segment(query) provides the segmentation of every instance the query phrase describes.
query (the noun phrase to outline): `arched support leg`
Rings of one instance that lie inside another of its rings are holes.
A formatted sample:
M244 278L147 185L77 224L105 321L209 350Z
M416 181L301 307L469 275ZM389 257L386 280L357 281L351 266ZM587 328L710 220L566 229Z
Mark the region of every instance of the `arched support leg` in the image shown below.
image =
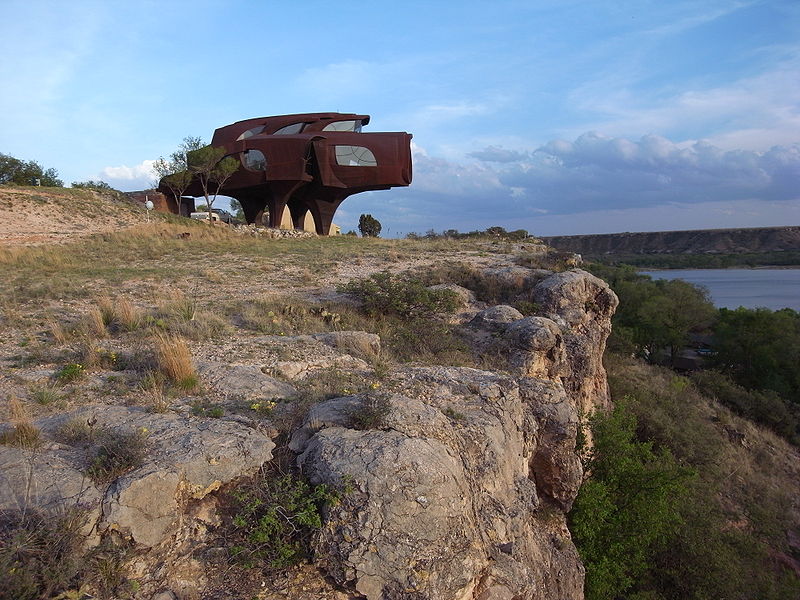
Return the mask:
M309 210L307 205L303 203L296 203L292 202L289 205L293 226L295 230L305 230L305 218Z
M324 199L315 199L307 200L306 203L313 216L317 234L326 236L330 234L330 229L334 215L339 206L350 194L348 193L338 193L336 194L330 194Z
M264 210L267 205L267 200L264 198L237 198L241 204L247 223L252 224L254 223L258 226L262 225L262 221Z
M269 214L270 227L275 228L280 228L284 211L291 198L300 188L307 183L303 181L297 182L288 181L290 182L275 182L270 186L271 195L269 202L270 216ZM292 211L292 217L294 221L294 214Z

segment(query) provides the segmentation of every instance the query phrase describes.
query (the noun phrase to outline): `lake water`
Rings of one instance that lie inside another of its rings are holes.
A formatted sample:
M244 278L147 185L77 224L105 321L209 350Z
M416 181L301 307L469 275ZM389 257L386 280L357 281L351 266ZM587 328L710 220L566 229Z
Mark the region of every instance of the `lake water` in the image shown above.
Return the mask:
M691 270L675 270L641 271L642 274L649 275L655 279L682 279L688 282L705 286L709 291L715 306L734 309L743 306L747 308L765 307L772 310L776 310L787 307L800 311L800 269L695 269Z

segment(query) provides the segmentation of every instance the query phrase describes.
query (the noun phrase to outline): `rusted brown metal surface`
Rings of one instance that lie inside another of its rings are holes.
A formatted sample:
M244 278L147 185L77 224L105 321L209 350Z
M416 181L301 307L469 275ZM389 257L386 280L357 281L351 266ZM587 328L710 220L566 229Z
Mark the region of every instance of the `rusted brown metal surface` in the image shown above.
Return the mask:
M194 199L189 197L183 197L179 205L173 195L166 195L160 192L155 192L151 190L138 191L126 192L126 195L142 205L148 200L154 203L154 211L158 212L178 214L187 217L195 210Z
M270 227L279 227L284 212L288 206L295 228L301 229L307 212L312 214L318 235L328 235L335 210L349 196L361 192L409 185L412 179L411 134L403 132L381 133L360 133L371 118L367 115L336 113L308 113L257 118L240 121L215 130L211 145L224 148L226 156L232 156L240 162L239 169L217 193L236 198L242 205L247 221L259 223L268 210ZM186 191L189 196L203 195L199 183L194 181ZM159 190L169 195L168 186L160 185Z

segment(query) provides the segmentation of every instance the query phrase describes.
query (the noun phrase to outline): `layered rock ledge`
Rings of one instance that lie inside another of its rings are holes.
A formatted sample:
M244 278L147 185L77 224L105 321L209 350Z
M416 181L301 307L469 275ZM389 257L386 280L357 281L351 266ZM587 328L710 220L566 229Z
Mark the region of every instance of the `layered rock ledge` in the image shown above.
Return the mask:
M392 369L379 388L358 394L343 393L313 406L291 434L287 450L300 471L312 481L348 487L340 503L328 509L312 565L298 568L304 583L285 593L265 591L261 597L465 600L582 599L584 571L565 521L583 477L577 442L581 425L592 412L609 404L608 388L601 360L617 299L604 282L581 270L553 273L515 267L514 275L527 281L522 296L537 307L536 314L526 317L510 306L481 306L468 290L462 290L461 332L474 349L503 363L496 371L461 367L405 365ZM274 455L277 431L269 421L231 411L218 420L193 415L190 406L176 404L168 414L149 413L138 407L91 406L35 423L46 435L68 421L83 421L107 431L146 431L150 450L143 465L102 486L87 479L85 457L72 446L49 441L34 451L0 446L0 510L17 510L22 504L48 511L74 502L88 507L87 545L112 535L126 540L137 554L130 568L142 583L142 597L237 597L205 591L209 581L203 563L215 518L218 490L252 475ZM281 357L253 355L236 363L207 362L199 365L204 384L228 406L291 398L304 379L331 367L358 376L373 369L370 362L380 355L380 338L359 331L276 338L263 336L253 348L281 347ZM352 427L352 411L372 396L384 399L387 410L380 427L364 430Z

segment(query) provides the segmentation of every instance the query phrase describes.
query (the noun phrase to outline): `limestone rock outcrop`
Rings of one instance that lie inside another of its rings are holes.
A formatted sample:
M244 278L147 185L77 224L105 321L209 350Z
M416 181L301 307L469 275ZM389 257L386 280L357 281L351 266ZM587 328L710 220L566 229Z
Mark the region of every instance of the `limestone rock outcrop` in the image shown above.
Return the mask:
M35 420L47 443L33 451L0 446L0 510L15 510L24 505L46 509L71 501L89 507L90 540L125 537L137 557L128 568L149 593L140 597L208 597L204 557L227 552L225 548L204 548L222 518L217 515L219 490L252 476L272 458L280 415L305 409L291 426L281 456L315 483L328 483L346 491L337 505L329 506L315 544L314 562L295 571L308 585L261 598L318 598L301 591L327 589L331 598L381 600L580 600L583 596L583 568L565 521L584 477L577 442L586 417L610 401L601 360L617 298L604 282L580 269L559 273L508 265L489 270L488 276L519 292L516 300L529 316L510 306L480 304L471 290L457 288L463 309L457 316L459 334L492 370L450 366L391 365L377 382L376 359L383 358L379 336L363 332L337 331L293 336L255 335L210 352L198 367L207 397L226 409L222 418L195 415L189 400L177 398L165 414L152 413L139 406L92 405ZM71 420L108 433L141 432L148 450L142 463L103 484L87 478L93 446L58 442L58 429ZM326 373L375 382L359 387L338 385L328 399L309 405L295 398L313 378ZM383 411L368 430L356 417L368 400L383 399ZM258 412L261 405L277 406L274 412ZM224 361L231 352L242 362Z
M387 399L390 407L380 428L361 432L352 426L349 416L359 403L355 398L332 399L314 408L289 445L298 454L297 464L315 482L350 486L355 490L330 512L318 546L317 563L333 580L371 600L400 598L478 600L582 598L583 571L564 519L579 490L583 474L576 447L581 418L608 403L607 385L601 359L617 299L604 282L579 269L542 278L539 272L527 276L515 269L512 275L536 282L530 294L540 308L540 316L525 317L510 306L493 306L478 313L465 328L465 335L481 351L505 354L510 374L451 367L408 368L394 377L399 384Z

